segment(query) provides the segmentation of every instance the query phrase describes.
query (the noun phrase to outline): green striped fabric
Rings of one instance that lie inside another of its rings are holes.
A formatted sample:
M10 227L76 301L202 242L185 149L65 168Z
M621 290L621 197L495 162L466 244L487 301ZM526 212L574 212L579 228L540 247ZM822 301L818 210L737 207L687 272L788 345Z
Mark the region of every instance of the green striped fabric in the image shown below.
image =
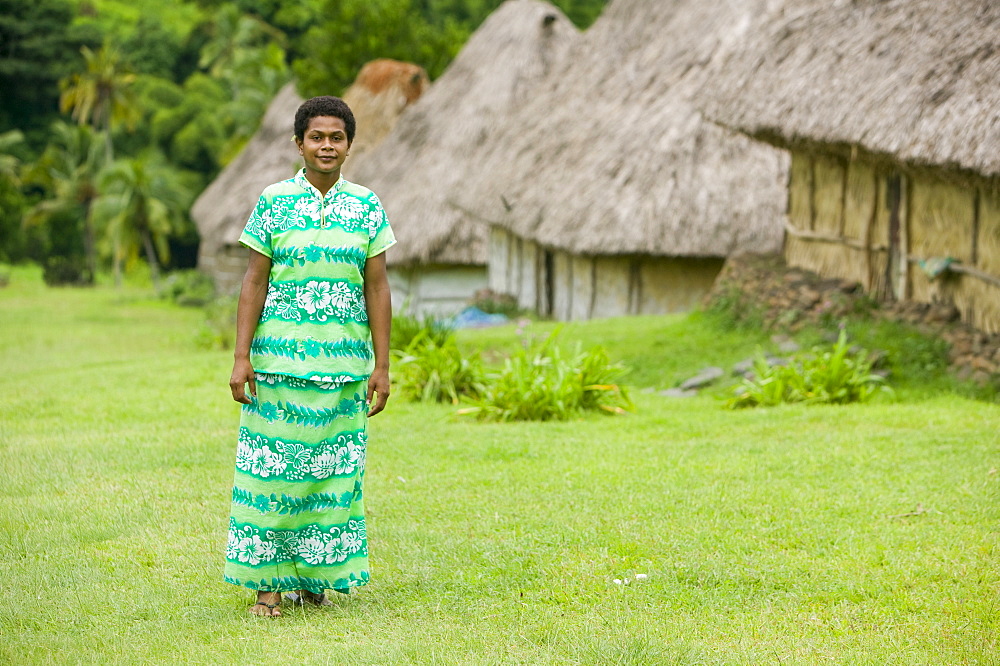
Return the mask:
M368 552L363 500L363 483L367 437L366 382L322 383L283 375L257 374L257 397L242 409L226 556L225 581L252 589L275 592L305 589L318 594L328 589L346 590L368 582Z

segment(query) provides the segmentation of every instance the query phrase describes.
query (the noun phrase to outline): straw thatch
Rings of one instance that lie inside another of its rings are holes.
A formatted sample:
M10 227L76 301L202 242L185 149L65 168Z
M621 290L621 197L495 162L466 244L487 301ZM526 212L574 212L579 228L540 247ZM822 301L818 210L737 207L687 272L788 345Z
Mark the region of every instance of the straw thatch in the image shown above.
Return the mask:
M460 203L479 217L544 246L582 255L636 254L681 257L722 257L736 251L768 252L780 249L788 156L706 121L697 109L697 91L705 82L709 66L724 54L768 4L767 0L715 3L702 0L613 0L599 20L579 39L548 80L545 92L525 102L499 126L487 150L476 154L482 167L469 174Z
M499 121L533 99L543 97L550 72L579 34L573 25L555 6L535 0L508 0L488 17L425 96L404 114L389 137L376 149L344 166L347 177L376 191L385 206L399 243L388 256L389 265L436 264L486 264L485 228L470 221L469 216L452 205L452 201L474 174L492 171L493 165L479 157L484 148L498 144L493 131Z
M769 18L719 67L710 89L704 91L707 114L725 124L786 147L807 141L858 148L908 164L952 166L989 176L1000 175L1000 4L996 0L792 0Z
M200 234L199 268L212 275L221 290L227 291L237 286L246 264L246 251L237 244L237 240L261 191L270 184L291 177L302 164L296 146L292 140L294 113L303 100L297 93L292 82L281 89L269 106L259 129L244 149L201 194L193 205L191 213ZM357 118L357 132L352 148L352 156L374 148L391 129L404 109L420 97L428 85L427 73L417 65L388 60L376 60L363 67L354 83L342 94Z

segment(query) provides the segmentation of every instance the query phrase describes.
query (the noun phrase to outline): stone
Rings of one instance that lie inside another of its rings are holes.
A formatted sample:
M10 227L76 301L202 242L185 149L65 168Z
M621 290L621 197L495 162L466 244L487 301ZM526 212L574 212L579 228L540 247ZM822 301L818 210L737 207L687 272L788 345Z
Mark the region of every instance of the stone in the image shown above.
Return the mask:
M712 366L701 370L698 375L692 377L680 384L680 389L687 390L698 389L710 384L724 376L725 372L722 368Z
M685 398L697 396L697 391L693 390L686 390L679 388L673 388L661 391L658 394L665 397L678 398Z

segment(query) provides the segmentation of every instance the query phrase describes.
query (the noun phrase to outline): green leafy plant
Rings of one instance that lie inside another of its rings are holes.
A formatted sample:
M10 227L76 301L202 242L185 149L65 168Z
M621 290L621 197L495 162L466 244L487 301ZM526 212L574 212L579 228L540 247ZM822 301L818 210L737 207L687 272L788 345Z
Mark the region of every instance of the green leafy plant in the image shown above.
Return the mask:
M235 343L237 304L239 300L233 296L215 298L203 307L205 318L196 336L196 342L198 347L206 349L231 349Z
M459 349L453 335L438 340L430 331L420 331L405 350L393 350L394 364L394 381L406 398L423 402L446 402L457 405L463 397L473 398L483 393L485 377L481 360L478 354L464 356Z
M409 349L417 339L423 343L430 342L441 346L454 337L454 331L445 321L429 315L419 316L402 313L393 314L390 342L390 349L402 351Z
M745 379L737 386L735 395L726 401L725 406L732 409L761 406L772 406L784 403L829 404L844 404L867 401L880 392L891 392L883 377L872 372L872 358L865 349L853 351L848 345L846 332L841 330L836 343L828 349L815 348L812 353L794 359L787 365L772 365L759 352L754 364L754 375L752 379Z
M196 269L190 269L172 272L164 281L161 296L170 300L178 305L194 307L204 307L213 301L216 295L214 283L208 275Z
M573 353L566 355L555 343L556 333L540 342L523 348L506 360L500 371L489 375L486 387L481 396L472 400L475 406L460 410L460 414L474 415L487 421L566 420L586 410L595 410L613 414L621 414L634 408L625 388L617 383L627 370L623 366L611 362L605 350L599 346L584 352L578 344Z

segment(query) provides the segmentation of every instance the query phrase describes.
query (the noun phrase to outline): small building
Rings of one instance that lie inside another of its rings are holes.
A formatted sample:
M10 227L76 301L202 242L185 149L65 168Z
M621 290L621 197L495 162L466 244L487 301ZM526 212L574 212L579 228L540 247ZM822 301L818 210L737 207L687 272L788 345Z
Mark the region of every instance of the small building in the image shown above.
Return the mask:
M200 234L198 268L212 277L220 293L232 293L238 290L247 265L248 251L238 243L238 238L260 194L268 185L291 177L303 165L292 137L294 114L304 100L295 91L294 82L282 88L268 107L260 127L240 154L229 163L195 201L191 213ZM352 160L375 147L389 131L405 108L417 100L429 84L426 72L416 65L381 58L368 63L361 69L355 82L342 94L356 116L357 132L352 148Z
M989 333L1000 331L1000 4L993 0L885 0L878 2L829 2L825 0L791 0L767 15L719 66L712 87L704 91L704 109L716 121L791 152L787 239L784 250L787 263L825 275L857 281L878 298L954 304L965 322Z
M769 3L765 0L735 2L612 0L596 23L575 42L537 92L500 120L486 148L475 155L482 168L470 175L458 202L489 226L489 285L492 291L514 295L522 306L563 321L633 314L660 314L691 309L708 292L726 257L737 252L779 252L782 243L788 159L786 154L705 120L698 108L698 92L707 82L709 66L724 55Z
M427 93L403 114L393 130L377 148L345 165L345 176L374 190L382 200L399 243L387 255L395 305L405 305L409 311L439 315L451 314L462 308L487 282L486 228L455 204L467 181L494 168L480 153L496 142L494 128L530 100L546 95L550 74L579 36L579 31L555 6L536 0L508 0L492 13L475 32L443 74L431 86Z

